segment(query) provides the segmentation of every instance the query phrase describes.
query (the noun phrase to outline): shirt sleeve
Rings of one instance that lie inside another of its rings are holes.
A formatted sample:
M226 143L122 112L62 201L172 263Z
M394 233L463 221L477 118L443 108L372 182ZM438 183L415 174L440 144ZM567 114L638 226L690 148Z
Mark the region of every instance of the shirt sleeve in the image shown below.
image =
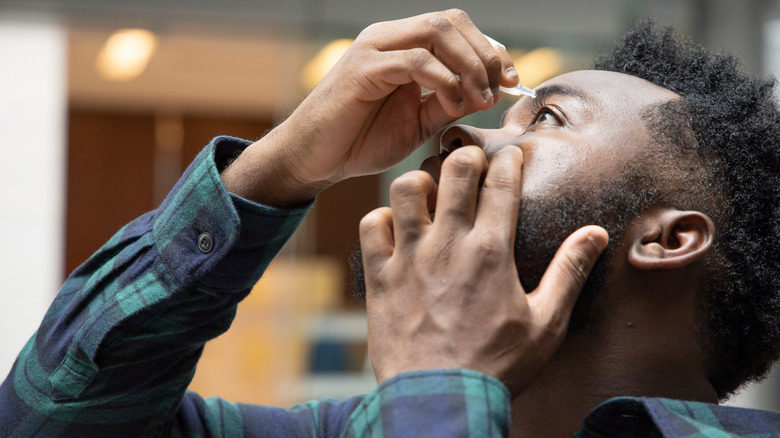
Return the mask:
M70 276L57 295L35 335L27 343L0 389L0 436L152 437L157 436L349 436L505 436L509 425L508 392L497 380L474 372L455 370L408 374L392 379L367 396L307 403L288 410L207 399L186 391L205 343L226 331L234 318L237 304L245 297L306 214L311 202L292 209L278 209L253 203L226 192L218 173L250 143L227 137L217 137L199 154L160 207L125 226Z
M310 203L291 209L278 209L251 203L226 192L218 172L250 143L226 137L217 137L198 155L160 207L127 224L70 276L60 290L37 331L23 349L0 390L0 436L160 436L170 428L205 342L224 332L232 322L238 302L247 295L269 263L302 220Z
M359 437L400 438L416 437L437 438L477 437L492 438L508 436L510 425L509 393L502 383L493 378L471 370L432 370L401 374L385 382L365 397L357 396L342 400L328 400L314 401L295 406L288 410L254 405L227 402L219 398L204 399L189 391L184 400L183 415L179 415L172 436L177 437L236 436L259 438L286 437L355 438Z

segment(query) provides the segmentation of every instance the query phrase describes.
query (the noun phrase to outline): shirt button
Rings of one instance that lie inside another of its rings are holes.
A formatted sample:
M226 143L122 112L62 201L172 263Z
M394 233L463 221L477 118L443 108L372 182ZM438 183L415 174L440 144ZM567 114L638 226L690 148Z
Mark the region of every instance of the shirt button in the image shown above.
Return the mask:
M207 232L204 232L199 235L198 240L198 246L199 250L203 253L209 253L213 249L214 243L213 238L211 234Z

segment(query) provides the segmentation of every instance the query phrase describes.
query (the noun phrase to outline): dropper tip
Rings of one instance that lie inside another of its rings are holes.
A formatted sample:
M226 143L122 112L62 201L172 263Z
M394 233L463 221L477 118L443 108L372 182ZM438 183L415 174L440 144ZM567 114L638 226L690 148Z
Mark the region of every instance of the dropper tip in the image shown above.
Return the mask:
M504 92L504 93L516 96L526 95L532 98L536 98L536 92L532 89L524 86L520 84L516 86L510 88L501 86L499 87L500 91Z

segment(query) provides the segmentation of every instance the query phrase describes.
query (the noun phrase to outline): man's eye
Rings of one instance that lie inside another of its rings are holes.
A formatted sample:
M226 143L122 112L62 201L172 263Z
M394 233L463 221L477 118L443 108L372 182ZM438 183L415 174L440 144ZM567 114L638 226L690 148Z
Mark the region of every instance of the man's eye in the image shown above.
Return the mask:
M537 115L533 123L535 125L560 125L559 121L552 112L551 110L545 108L541 110Z

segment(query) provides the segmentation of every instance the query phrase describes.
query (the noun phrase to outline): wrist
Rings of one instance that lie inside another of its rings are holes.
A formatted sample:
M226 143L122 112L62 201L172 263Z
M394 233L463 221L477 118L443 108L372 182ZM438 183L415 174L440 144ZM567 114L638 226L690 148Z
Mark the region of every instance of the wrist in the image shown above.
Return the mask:
M277 207L290 207L302 204L317 196L322 191L333 184L327 181L306 181L295 172L296 149L291 136L287 134L283 123L261 139L246 148L242 154L221 173L221 179L227 191L252 201L266 205Z

